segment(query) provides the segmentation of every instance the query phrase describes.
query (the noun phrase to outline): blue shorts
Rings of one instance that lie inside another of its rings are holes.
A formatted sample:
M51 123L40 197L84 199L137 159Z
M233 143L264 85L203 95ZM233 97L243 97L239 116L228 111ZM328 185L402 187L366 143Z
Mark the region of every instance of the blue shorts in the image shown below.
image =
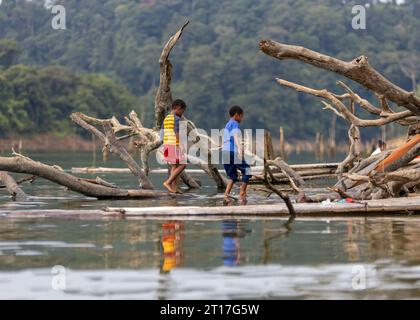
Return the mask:
M237 182L239 181L238 176L238 171L240 171L242 175L242 183L248 183L251 177L250 172L250 167L243 158L240 162L236 153L232 152L222 152L222 163L224 164L224 168L228 176L232 181Z

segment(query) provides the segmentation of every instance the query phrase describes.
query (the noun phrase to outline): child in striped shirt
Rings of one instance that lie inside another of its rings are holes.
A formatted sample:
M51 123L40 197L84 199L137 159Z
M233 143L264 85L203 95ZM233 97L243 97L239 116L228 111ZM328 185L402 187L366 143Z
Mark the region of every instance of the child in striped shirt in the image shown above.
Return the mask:
M186 109L186 105L183 100L177 99L172 104L172 112L165 117L162 128L163 133L164 158L170 167L170 174L167 180L162 184L170 193L183 193L177 186L177 179L186 168L186 155L179 138L180 124L181 118Z

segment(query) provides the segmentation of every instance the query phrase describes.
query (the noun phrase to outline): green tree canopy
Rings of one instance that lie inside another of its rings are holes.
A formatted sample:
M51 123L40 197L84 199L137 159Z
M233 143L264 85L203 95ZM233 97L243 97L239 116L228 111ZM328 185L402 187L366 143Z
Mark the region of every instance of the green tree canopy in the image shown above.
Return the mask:
M26 134L42 132L68 132L72 130L69 115L73 112L78 111L85 112L96 117L108 118L114 115L121 118L133 109L141 112L138 99L106 76L101 74L94 74L72 73L66 68L54 66L39 68L20 65L15 65L0 72L0 135L19 134Z
M400 56L420 55L420 25L420 0L407 0L400 4L395 1L305 0L231 0L209 1L187 0L78 0L54 1L65 6L67 13L67 30L52 30L51 25L52 13L43 6L43 1L25 1L9 0L3 2L0 12L0 38L14 39L23 48L18 63L37 66L62 65L78 71L104 73L127 87L131 93L139 97L145 109L146 124L151 125L153 117L153 98L159 81L158 60L162 46L173 32L188 18L191 22L181 40L175 47L171 57L174 66L173 95L185 99L189 105L188 116L203 128L221 128L227 116L226 110L233 104L242 104L247 114L244 126L258 128L268 128L277 132L279 126L283 126L289 138L313 138L317 131L326 132L331 122L331 113L323 110L319 100L279 87L273 79L279 77L314 87L339 91L335 83L339 76L300 63L288 61L280 62L259 52L258 41L263 38L305 46L339 58L349 60L362 54L369 56L371 64L392 81L408 90L412 90L412 79L402 71L397 61ZM367 6L367 30L352 30L352 6L360 4ZM78 106L87 111L88 106L99 112L104 106L93 107L98 99L91 96L92 88L80 88L76 99L85 99ZM353 83L348 83L364 97L375 101L372 94L362 90ZM339 121L339 137L346 139L346 123ZM43 98L38 95L33 101L39 103ZM98 84L105 85L100 78ZM50 107L58 104L50 102ZM60 109L53 114L60 114Z

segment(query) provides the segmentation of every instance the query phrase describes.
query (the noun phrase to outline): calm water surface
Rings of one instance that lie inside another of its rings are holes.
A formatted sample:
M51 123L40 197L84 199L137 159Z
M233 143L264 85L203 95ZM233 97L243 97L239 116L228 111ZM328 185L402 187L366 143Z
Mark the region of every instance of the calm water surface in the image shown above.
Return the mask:
M115 201L98 201L82 197L41 179L23 189L34 197L27 203L12 203L4 190L0 195L0 266L0 299L208 299L251 298L309 299L313 298L330 299L360 298L367 299L420 299L420 218L414 217L312 219L298 218L293 221L278 218L221 220L217 219L186 219L182 220L133 218L127 219L106 218L97 220L75 219L9 219L6 214L14 210L64 208L102 208L108 206L207 205L222 205L222 199L206 176L198 175L204 186L200 191L189 192L187 197L179 200ZM69 153L30 154L33 158L53 164L60 164L64 169L92 164L91 155ZM136 187L136 181L129 175L105 174L100 177L127 187ZM249 203L278 203L276 198L267 199L264 193L251 191ZM118 160L110 159L106 164L96 161L98 166L124 167ZM304 163L308 158L303 155L294 157L292 163ZM155 174L152 178L155 184L160 185L164 175Z

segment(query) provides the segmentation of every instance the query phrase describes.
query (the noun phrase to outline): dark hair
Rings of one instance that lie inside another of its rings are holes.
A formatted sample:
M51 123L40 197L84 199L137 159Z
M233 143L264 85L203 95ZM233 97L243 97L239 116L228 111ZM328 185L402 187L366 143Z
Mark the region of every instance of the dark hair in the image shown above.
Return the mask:
M186 108L186 104L183 100L179 99L177 99L173 101L172 105L172 109L176 109L177 107L181 107L180 108L185 110Z
M232 107L231 107L229 111L229 115L232 117L236 114L240 115L244 113L243 109L240 107L236 105Z

